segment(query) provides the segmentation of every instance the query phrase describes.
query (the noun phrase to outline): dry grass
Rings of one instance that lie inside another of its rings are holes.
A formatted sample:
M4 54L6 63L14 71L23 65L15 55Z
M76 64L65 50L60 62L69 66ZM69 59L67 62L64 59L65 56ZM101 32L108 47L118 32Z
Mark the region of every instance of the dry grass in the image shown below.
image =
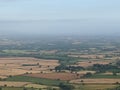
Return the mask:
M29 84L24 87L32 88L30 87L37 88L42 88L43 89L48 87L45 85L32 84Z
M35 88L39 88L44 89L48 88L50 86L36 84L29 84L23 87L25 87L31 88L31 87ZM57 88L59 87L51 86L53 88Z
M30 84L30 82L16 82L4 81L0 81L0 86L6 86L13 87L11 86L18 87L23 87L25 85Z
M104 72L106 73L102 73L102 75L113 75L113 73L111 72Z
M78 71L80 72L76 72L82 75L87 74L85 73L90 73L95 74L97 72L95 71Z
M5 76L0 76L1 80L2 79L8 78Z

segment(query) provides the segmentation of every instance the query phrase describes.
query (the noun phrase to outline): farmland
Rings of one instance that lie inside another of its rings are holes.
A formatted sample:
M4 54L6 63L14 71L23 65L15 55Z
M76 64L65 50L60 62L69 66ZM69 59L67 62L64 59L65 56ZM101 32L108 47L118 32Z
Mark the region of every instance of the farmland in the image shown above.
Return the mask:
M48 60L38 59L32 58L22 57L18 57L12 58L14 57L10 57L8 58L0 58L0 68L1 70L0 75L2 79L2 75L3 76L10 76L10 75L14 76L15 75L19 75L27 73L39 73L43 71L47 73L48 72L49 74L49 69L53 69L54 67L59 65L58 60ZM26 65L28 66L25 66ZM6 77L3 77L4 78Z
M44 78L56 80L66 80L64 81L76 79L80 78L80 75L76 76L78 75L71 73L46 73L42 74L28 74L24 76L28 76L33 77Z
M115 88L117 86L115 85L76 85L76 89L74 90L105 90L109 88Z
M107 85L112 84L110 85L115 84L117 83L115 82L120 82L120 79L108 79L104 78L100 79L96 78L98 79L80 79L69 81L72 83L77 83L82 84L82 83L90 85L90 84L94 84L92 85L96 84L101 85L101 84L105 85L106 84Z
M64 90L76 90L96 90L100 89L102 90L106 90L109 88L115 88L119 86L120 80L120 57L119 40L116 39L116 41L112 39L108 40L105 38L108 42L103 41L99 37L98 40L92 38L92 37L88 39L88 38L81 39L81 37L75 37L72 39L64 38L49 38L42 40L32 40L30 41L26 39L25 41L23 40L10 40L11 41L8 43L4 43L8 41L9 41L9 39L6 41L0 42L1 43L0 52L0 87L4 90L25 90L23 89L30 90L61 90L59 89Z

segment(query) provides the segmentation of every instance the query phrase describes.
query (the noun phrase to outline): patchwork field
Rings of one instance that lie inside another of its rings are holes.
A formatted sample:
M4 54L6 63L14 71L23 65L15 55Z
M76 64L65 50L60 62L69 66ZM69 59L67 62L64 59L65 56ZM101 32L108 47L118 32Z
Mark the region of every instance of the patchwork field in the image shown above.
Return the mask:
M84 70L73 72L72 74L69 70L64 72L64 70L60 72L55 72L54 68L60 65L58 60L51 60L39 59L27 57L9 57L5 58L0 58L0 78L4 79L4 77L6 81L2 81L0 82L0 86L17 87L22 87L31 88L31 87L39 89L40 88L47 90L46 89L50 86L53 88L59 89L60 88L54 86L58 86L62 81L62 83L66 83L68 80L70 84L75 85L73 84L80 85L84 84L87 86L81 87L77 87L79 88L75 90L88 90L89 86L92 90L100 89L99 85L106 85L105 89L106 87L107 89L107 85L113 85L113 86L110 87L114 87L114 85L113 84L120 82L120 79L101 78L87 79L83 79L80 77L89 72L93 74L97 72L95 71ZM97 60L93 61L83 61L79 62L75 65L72 66L81 66L87 68L85 67L91 66L95 64L108 64L112 61L108 60L100 61L101 60ZM102 75L112 75L112 73L111 72L107 72ZM97 89L94 89L95 88Z

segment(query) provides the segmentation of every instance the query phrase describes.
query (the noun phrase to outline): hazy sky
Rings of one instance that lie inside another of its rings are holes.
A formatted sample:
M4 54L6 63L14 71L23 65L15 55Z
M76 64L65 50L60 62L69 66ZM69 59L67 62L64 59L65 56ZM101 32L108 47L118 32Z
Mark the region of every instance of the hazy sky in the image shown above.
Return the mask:
M23 34L21 33L26 33L30 34L33 33L42 34L53 33L62 34L66 33L81 34L86 34L105 33L107 34L112 33L110 34L120 33L120 0L0 0L0 32L12 33L15 32Z

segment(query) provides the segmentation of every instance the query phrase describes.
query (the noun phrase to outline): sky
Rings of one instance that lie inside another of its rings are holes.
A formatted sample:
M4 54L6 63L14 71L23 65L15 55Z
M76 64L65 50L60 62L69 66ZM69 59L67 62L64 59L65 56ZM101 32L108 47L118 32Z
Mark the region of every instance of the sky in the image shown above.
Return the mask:
M119 33L120 35L120 0L0 0L0 32L3 33L7 34L11 33L30 34L117 34Z

